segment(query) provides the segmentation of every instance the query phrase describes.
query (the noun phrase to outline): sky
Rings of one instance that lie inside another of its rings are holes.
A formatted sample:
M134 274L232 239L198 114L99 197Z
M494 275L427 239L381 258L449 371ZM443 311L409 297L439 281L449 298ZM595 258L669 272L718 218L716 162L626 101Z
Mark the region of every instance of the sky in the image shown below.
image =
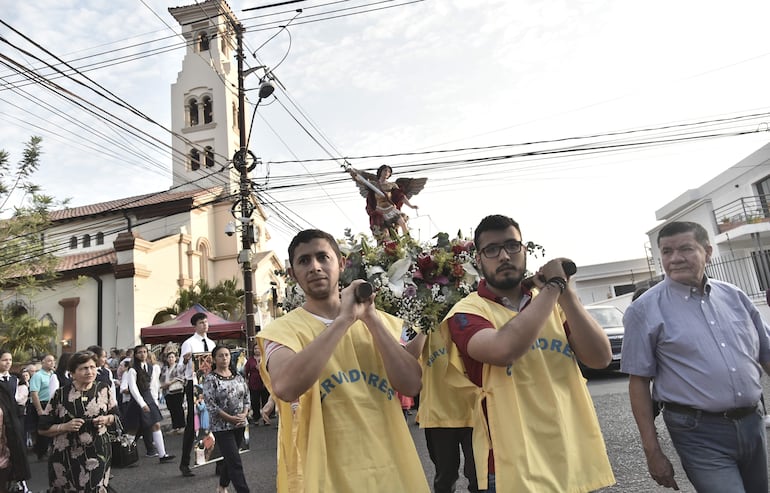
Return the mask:
M283 258L294 227L317 227L341 238L344 231L369 232L363 201L338 160L317 161L346 155L357 169L373 170L383 163L394 167L394 176L428 177L426 188L411 200L419 211L408 210L412 234L425 241L440 231L470 235L481 218L489 214L508 214L521 224L523 239L544 245L547 257L529 260L533 268L552 257L568 257L583 265L645 257L648 231L657 224L655 212L688 189L698 187L769 141L770 113L770 53L766 32L770 1L755 0L727 2L671 1L540 0L310 1L268 9L246 10L269 1L229 0L229 5L246 27L246 47L257 52L247 63L269 65L284 88L258 106L249 149L264 161L252 175L281 213L269 212L270 247ZM170 142L170 87L182 65L179 26L166 10L181 3L153 0L45 0L25 3L0 0L3 21L62 59L84 69L89 77L149 117L149 122L82 87L56 79L76 94L163 142ZM53 196L81 205L167 189L171 186L171 157L166 147L139 142L125 131L99 121L79 107L34 84L23 85L10 68L0 64L0 117L4 121L0 146L18 160L23 140L41 134L45 153L36 180ZM2 24L0 54L29 67L41 66L31 57L41 52ZM655 140L692 139L663 145ZM255 76L246 87L257 87Z

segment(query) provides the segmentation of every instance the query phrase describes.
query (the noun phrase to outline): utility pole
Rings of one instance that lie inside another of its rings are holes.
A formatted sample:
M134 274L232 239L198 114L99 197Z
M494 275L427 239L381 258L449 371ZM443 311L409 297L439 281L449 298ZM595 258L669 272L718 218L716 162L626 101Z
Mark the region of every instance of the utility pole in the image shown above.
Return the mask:
M254 343L256 339L256 331L253 286L253 276L250 258L252 244L255 240L252 219L255 207L251 199L251 182L248 174L256 164L256 158L247 150L247 141L245 115L245 96L243 63L244 59L243 46L243 27L240 23L232 22L236 33L237 47L236 53L238 77L238 121L240 149L233 155L233 164L240 173L240 182L239 199L233 206L232 212L241 226L241 250L238 256L238 260L242 265L245 303L245 317L247 340L247 354L252 355ZM247 162L251 156L252 163Z

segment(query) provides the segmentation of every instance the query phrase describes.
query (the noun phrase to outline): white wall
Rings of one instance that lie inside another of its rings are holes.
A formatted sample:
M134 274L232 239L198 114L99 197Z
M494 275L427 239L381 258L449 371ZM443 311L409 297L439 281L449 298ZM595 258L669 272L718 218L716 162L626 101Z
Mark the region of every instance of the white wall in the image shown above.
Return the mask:
M618 308L624 312L630 304L633 293L629 293L624 295L623 295L606 300L602 302L590 303L586 304L586 306L593 306L597 305L608 306L613 306Z

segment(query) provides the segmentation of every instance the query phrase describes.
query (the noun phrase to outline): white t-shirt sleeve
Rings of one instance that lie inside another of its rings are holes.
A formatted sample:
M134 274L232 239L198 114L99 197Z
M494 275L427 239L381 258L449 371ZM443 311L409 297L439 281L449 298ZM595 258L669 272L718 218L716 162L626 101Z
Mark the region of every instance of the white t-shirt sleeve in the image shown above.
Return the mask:
M49 381L49 394L50 398L53 398L53 396L56 391L60 386L60 383L58 377L56 373L54 373L50 376Z

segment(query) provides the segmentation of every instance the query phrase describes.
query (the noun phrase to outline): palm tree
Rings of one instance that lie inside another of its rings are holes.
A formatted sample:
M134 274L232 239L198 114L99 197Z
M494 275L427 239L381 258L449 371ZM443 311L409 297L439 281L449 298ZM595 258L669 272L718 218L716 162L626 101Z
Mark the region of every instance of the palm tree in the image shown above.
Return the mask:
M57 329L48 319L39 320L28 314L15 315L11 312L12 308L4 307L0 312L0 345L12 353L14 359L20 361L26 361L35 356L46 353L51 352L53 346L52 341L56 341Z
M237 287L237 280L233 278L219 283L211 288L205 280L198 281L194 286L179 291L179 295L173 307L166 308L167 313L178 314L188 309L197 303L214 313L228 320L239 320L243 315L243 307L244 291Z

